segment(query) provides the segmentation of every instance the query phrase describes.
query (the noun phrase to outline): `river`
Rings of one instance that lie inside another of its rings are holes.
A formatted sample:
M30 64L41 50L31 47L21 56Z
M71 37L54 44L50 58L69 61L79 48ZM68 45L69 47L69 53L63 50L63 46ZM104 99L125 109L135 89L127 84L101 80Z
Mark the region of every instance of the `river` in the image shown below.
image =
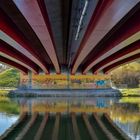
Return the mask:
M112 97L114 98L108 97L70 97L66 98L58 97L48 97L28 98L14 98L0 97L0 135L5 132L6 129L10 127L13 123L15 123L21 113L26 111L27 112L31 113L36 112L45 113L43 112L48 112L52 113L59 112L63 113L78 112L76 113L85 112L89 113L95 112L100 113L105 112L103 113L108 113L109 115L116 124L133 140L140 140L140 97L126 97L120 98Z

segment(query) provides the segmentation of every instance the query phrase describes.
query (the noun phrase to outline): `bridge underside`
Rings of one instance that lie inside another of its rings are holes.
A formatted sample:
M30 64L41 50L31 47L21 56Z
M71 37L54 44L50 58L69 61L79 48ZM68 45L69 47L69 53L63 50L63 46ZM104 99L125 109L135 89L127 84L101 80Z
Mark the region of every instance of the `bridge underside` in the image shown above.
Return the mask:
M64 72L74 74L79 73L84 74L91 73L95 74L99 72L107 73L119 66L139 59L140 55L140 1L138 0L1 0L0 5L0 62L10 65L18 69L24 73L28 73L30 71L36 74L41 73L47 73L45 74L53 73L60 74Z

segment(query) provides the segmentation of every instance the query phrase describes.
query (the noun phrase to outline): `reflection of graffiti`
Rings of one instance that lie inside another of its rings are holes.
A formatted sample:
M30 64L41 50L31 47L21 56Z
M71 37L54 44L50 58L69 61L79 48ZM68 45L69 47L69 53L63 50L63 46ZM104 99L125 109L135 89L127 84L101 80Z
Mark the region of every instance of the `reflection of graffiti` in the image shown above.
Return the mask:
M97 98L96 105L98 108L105 108L107 105L105 101L106 100L98 99Z

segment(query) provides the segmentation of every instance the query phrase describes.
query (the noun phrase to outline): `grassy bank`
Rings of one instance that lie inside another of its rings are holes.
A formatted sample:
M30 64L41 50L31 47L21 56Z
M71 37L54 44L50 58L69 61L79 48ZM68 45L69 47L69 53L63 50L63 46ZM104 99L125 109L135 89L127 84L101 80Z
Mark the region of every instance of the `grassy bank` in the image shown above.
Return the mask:
M8 96L9 90L0 90L0 96Z
M19 78L20 76L18 71L14 69L11 68L11 69L6 70L0 73L0 96L8 96L9 91L12 90L16 89L17 86L18 88L19 82Z
M120 99L120 102L123 103L136 103L140 105L140 98L132 97L124 97Z
M135 88L133 89L120 89L121 95L119 96L128 97L140 97L140 88ZM2 97L3 96L7 96L12 95L10 97L14 97L16 96L19 97L20 97L18 93L18 95L15 94L15 96L14 96L13 95L13 94L9 94L9 89L4 89L6 90L2 89L2 91L0 88L0 96ZM29 93L31 94L28 93L27 95L27 92L25 96L28 97L34 97L43 96L41 97L46 96L44 94L40 95L39 94L35 94ZM21 95L24 96L24 95L25 94ZM15 89L10 89L13 90Z
M140 96L140 88L133 88L131 89L120 89L120 91L122 94L122 96Z
M1 87L4 88L9 87L10 88L14 88L18 87L19 83L20 76L18 71L14 69L9 69L0 73L0 89Z

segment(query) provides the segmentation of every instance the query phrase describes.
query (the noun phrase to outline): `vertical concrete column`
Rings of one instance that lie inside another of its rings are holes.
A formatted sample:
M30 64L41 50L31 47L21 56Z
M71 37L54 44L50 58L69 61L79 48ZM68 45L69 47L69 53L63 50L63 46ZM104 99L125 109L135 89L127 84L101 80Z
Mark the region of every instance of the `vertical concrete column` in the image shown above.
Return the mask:
M70 89L70 73L68 69L67 74L67 89Z
M32 72L30 70L28 73L28 89L32 89Z
M110 88L114 87L113 86L112 79L112 74L111 72L110 81Z

